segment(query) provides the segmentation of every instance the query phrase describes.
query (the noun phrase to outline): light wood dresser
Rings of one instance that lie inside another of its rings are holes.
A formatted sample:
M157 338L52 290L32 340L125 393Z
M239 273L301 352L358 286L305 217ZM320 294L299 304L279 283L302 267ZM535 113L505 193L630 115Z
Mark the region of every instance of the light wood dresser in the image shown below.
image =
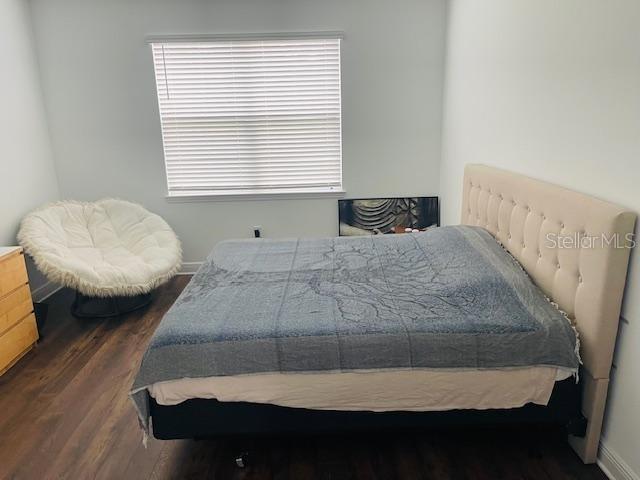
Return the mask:
M4 373L32 348L38 339L38 333L25 263L24 255L20 247L0 247L0 376Z

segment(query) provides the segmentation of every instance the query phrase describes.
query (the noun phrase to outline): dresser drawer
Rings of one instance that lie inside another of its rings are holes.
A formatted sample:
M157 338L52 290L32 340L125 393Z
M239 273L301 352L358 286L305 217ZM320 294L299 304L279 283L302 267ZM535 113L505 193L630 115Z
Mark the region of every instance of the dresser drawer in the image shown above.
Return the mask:
M25 284L4 297L0 298L0 335L26 316L33 311L33 306L30 291L28 284Z
M37 341L38 337L37 329L35 319L35 315L31 314L0 336L0 375L26 352Z
M1 298L21 286L27 283L28 281L27 273L23 254L12 254L0 261L0 298Z

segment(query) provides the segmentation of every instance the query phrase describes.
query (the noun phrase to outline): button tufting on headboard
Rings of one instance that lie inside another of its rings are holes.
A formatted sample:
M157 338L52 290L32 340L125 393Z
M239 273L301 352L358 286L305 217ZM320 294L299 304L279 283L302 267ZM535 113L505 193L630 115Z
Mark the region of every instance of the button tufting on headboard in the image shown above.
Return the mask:
M595 378L608 378L617 328L620 305L625 278L629 252L627 248L616 248L606 245L597 245L587 248L578 241L587 230L591 236L607 236L618 235L623 241L626 234L633 231L636 214L616 205L551 184L483 165L468 165L465 170L462 223L480 226L490 231L520 263L545 294L575 321L583 344L582 356L585 366Z

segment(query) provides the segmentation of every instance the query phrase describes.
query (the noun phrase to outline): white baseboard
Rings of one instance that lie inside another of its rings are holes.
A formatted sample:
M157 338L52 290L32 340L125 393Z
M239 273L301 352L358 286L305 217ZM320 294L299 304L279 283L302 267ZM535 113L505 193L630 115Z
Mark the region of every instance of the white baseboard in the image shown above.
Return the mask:
M191 275L195 274L202 264L204 262L183 262L180 271L177 273L180 275Z
M63 287L55 283L47 281L47 282L31 291L33 302L41 302L45 300L58 291Z
M597 463L598 465L608 478L612 480L640 480L640 476L636 473L614 452L608 448L604 443L600 443L600 448Z

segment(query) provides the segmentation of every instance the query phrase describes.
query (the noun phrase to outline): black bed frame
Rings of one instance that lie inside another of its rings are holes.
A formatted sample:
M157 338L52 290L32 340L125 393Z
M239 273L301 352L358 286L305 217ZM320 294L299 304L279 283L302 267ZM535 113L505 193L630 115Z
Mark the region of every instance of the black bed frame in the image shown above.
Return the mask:
M431 428L480 426L487 427L512 425L561 426L569 435L584 436L587 422L581 413L581 388L571 377L555 384L548 406L529 404L519 408L487 410L453 410L441 412L381 412L312 410L242 402L222 402L206 399L191 399L174 406L159 405L153 398L149 398L154 436L159 439L182 439L191 438L200 439L222 437L241 438L262 436L342 434L376 430L422 430Z

